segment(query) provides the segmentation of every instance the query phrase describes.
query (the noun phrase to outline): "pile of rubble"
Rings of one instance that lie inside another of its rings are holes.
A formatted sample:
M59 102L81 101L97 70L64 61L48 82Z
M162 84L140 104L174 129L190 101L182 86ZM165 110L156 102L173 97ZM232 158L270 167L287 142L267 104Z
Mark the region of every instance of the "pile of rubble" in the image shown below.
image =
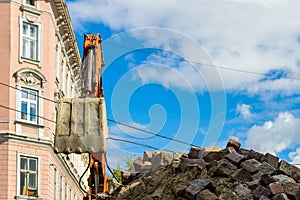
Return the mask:
M167 152L158 150L153 152L149 151L144 152L144 153L143 157L140 157L138 158L133 162L134 166L136 172L140 172L153 171L157 170L161 168L169 165L173 162L179 160L182 155L183 154L176 153L176 152L172 154L168 153Z
M141 199L148 200L152 199L185 200L248 200L252 199L257 200L300 200L300 169L268 153L264 155L252 150L241 149L238 141L231 139L224 150L192 148L188 154L178 155L171 155L161 152L152 153L146 152L144 155L144 159L140 159L135 162L135 166L143 172L139 173L123 173L123 185L112 193L110 199Z

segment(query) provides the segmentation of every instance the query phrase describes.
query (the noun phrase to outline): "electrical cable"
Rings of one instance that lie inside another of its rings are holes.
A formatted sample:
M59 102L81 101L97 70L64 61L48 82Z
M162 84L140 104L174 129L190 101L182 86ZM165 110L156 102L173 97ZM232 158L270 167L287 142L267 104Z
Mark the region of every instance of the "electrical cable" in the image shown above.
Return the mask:
M7 84L2 82L0 82L1 85L14 89L18 90L19 91L25 91L23 90L18 88ZM41 98L48 101L55 103L57 103L57 101L52 100L38 95L36 94L29 94L39 98Z
M45 120L53 123L57 123L55 121L48 119L44 117L38 115L30 114L31 115ZM16 112L22 113L22 111L14 109L15 108L11 108L0 104L0 107L10 110L12 110Z
M118 122L116 121L111 119L107 119L107 120L115 123L120 124L127 127L143 132L159 137L173 141L184 144L189 146L193 146L201 148L199 147L201 146L193 145L195 144L190 144L186 142L175 139L165 136L155 133L145 130L129 125L125 124L126 123ZM148 145L144 145L139 143L137 143L130 141L124 140L123 142L131 143L134 144L150 148L156 150L160 150L156 148ZM0 104L0 107L2 107L6 109L13 110L13 111L22 113L22 111L14 109L14 108L7 107ZM32 115L38 117L50 122L55 123L57 123L54 121L41 116L37 115ZM113 140L117 140L121 141L121 139L113 138L109 137ZM174 152L176 151L169 150L165 150L170 152Z
M78 183L79 183L79 185L81 189L84 193L88 194L88 192L83 189L81 183L83 177L86 173L89 168L90 158L90 154L88 155L89 159L87 167L81 176Z
M155 133L145 130L142 129L137 127L113 120L108 118L107 121L108 121L125 126L129 128L133 129L146 133L160 137L166 139L170 140L187 145L191 146L200 147L191 143L192 144L172 138ZM141 146L149 148L156 150L160 150L156 148L151 146L122 139L114 138L110 137L109 139L125 142ZM0 107L10 110L14 110L13 111L22 113L22 111L14 109L15 108L8 107L0 104ZM55 121L48 119L39 115L31 115L37 117L53 123L57 123ZM0 84L17 90L22 91L22 89L17 88L4 83L0 81ZM57 103L56 101L33 94L33 95L48 101L55 103ZM292 79L300 80L300 78L294 77L288 77ZM260 75L264 75L266 74L256 73ZM167 150L166 151L174 152L175 151ZM296 165L300 165L300 164L293 164Z
M220 69L237 72L251 74L263 76L270 76L269 74L261 72L244 70L236 68L232 68L228 67L213 65L214 64L209 64L193 61L188 60L184 59L180 59L175 57L168 56L156 54L154 55L164 58L168 58L173 59L178 61L190 63L197 64L209 67L214 67L212 68ZM132 48L126 46L114 44L114 43L107 42L105 43L113 46L120 47L131 50L134 50ZM154 54L153 53L146 51L142 49L134 49L136 51L140 52L145 53L148 55ZM300 77L297 77L287 76L283 78L295 80L300 80Z
M130 128L144 132L150 134L160 137L170 140L174 141L191 146L199 147L199 146L192 144L187 143L179 140L170 138L166 136L162 136L162 135L145 130L120 122L118 122L116 121L111 119L107 119L108 121L116 123L127 127ZM144 147L150 148L156 150L162 150L171 152L175 152L176 151L169 150L159 149L155 147L148 145L143 144L127 140L118 138L115 138L110 136L108 139L129 143L137 145ZM0 104L0 107L17 112L22 112L19 110L17 110ZM38 115L32 115L38 117L50 122L55 123L56 123L55 121L51 120L48 119ZM89 166L88 166L82 175L79 180L79 184L81 181L82 177L83 177L87 170L88 170ZM82 187L80 183L80 187L85 193L87 193ZM104 159L106 159L106 163L109 169L109 167L107 163L107 158ZM109 170L112 174L114 176L110 168ZM292 164L295 165L300 165L300 163L298 164ZM116 177L114 177L117 181Z
M115 141L119 141L133 144L146 147L151 149L158 150L162 150L174 153L176 152L171 150L165 149L161 149L148 145L135 142L119 138L115 138L110 136L108 139L115 140Z
M105 159L106 165L110 173L112 174L113 178L115 178L116 181L121 184L120 180L117 178L111 169L108 163L107 159L107 155L105 153Z
M133 129L149 134L153 135L166 139L177 142L183 144L190 146L191 146L202 148L199 146L195 145L191 143L189 143L179 140L165 136L164 136L160 134L154 133L153 132L138 128L121 122L118 122L114 120L108 118L107 121L108 121L118 124L125 126L129 128Z

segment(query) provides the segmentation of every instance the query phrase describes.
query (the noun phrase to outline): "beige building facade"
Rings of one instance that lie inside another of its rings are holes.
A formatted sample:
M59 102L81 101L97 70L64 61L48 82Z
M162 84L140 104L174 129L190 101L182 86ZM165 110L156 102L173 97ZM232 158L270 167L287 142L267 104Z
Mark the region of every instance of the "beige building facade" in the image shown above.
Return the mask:
M81 61L73 29L66 5L65 0L0 0L0 90L0 199L36 199L59 200L63 199L72 200L82 199L83 193L78 183L81 174L85 169L80 155L58 155L53 152L57 99L64 97L77 97L81 92L78 76Z

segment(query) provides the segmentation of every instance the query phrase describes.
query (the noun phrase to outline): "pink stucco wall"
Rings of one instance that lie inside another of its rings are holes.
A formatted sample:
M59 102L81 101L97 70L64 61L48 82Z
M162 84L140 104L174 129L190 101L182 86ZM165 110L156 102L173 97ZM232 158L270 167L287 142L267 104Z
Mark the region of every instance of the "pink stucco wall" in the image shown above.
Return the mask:
M6 30L10 30L10 5L8 4L0 4L0 28L1 26L0 33L0 67L1 71L0 76L0 81L5 83L9 83L10 81L10 56L11 48L10 41L11 35L10 37L11 32L9 31L3 31ZM9 96L9 91L10 89L2 85L0 85L0 104L5 106L9 105L9 98L3 98ZM10 111L6 109L0 108L0 120L5 120L9 119L9 117ZM0 123L0 130L3 129L7 129L9 125L8 123Z
M13 199L17 196L18 154L22 153L40 157L40 196L44 199L54 199L53 193L54 189L54 168L56 168L58 173L57 184L57 199L59 199L59 193L60 183L59 178L61 174L64 178L63 184L68 183L68 188L72 188L72 199L75 192L77 199L82 199L83 194L77 183L78 179L78 175L73 168L68 168L68 162L59 155L54 154L53 149L53 135L55 128L55 123L44 120L42 126L30 125L18 122L16 118L16 111L10 110L0 107L0 199ZM20 53L20 16L24 15L22 10L23 0L18 0L11 2L0 2L0 59L0 82L16 87L16 82L13 74L19 70L25 68L29 68L37 70L45 76L47 81L45 84L43 96L48 99L55 99L55 93L59 88L55 81L56 51L56 34L59 29L56 23L55 14L52 9L55 9L54 1L38 1L38 10L43 11L38 17L42 25L41 42L41 62L40 66L34 63L25 61L19 62ZM17 90L0 84L0 105L16 109L16 95ZM43 117L55 121L55 103L43 100ZM72 163L76 166L82 165L79 158L77 163ZM17 124L22 133L16 133ZM38 134L42 130L42 137Z

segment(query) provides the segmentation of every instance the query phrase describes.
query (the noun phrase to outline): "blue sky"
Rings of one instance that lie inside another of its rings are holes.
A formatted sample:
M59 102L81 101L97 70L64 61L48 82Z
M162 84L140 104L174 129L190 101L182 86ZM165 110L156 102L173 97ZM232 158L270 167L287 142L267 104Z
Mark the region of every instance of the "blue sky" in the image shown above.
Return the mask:
M300 6L300 2L295 0L266 0L262 2L257 0L185 0L143 1L133 0L129 1L105 0L71 0L67 3L79 46L82 47L84 33L100 33L102 37L105 66L103 77L108 118L159 134L204 147L215 146L223 148L230 137L238 138L244 148L250 148L262 152L270 152L293 163L300 163L300 25L298 21L300 14L297 10ZM111 136L153 146L157 148L185 152L190 148L185 145L167 140L135 130L109 123L109 128ZM123 165L125 156L132 154L138 156L149 149L134 145L109 140L107 145L109 162L114 166L119 162Z

